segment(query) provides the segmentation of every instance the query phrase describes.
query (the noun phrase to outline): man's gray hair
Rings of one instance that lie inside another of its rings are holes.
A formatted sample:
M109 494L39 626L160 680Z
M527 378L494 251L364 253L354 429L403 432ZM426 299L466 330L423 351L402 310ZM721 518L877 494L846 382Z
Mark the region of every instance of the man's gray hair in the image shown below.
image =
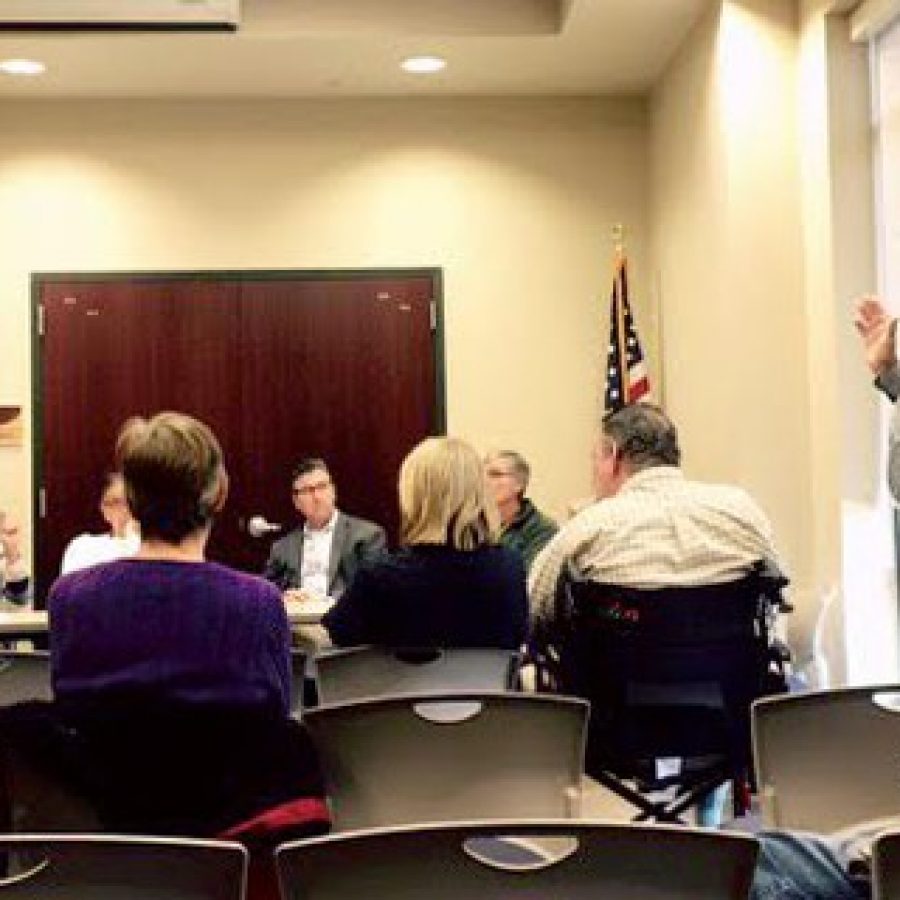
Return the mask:
M625 407L607 416L602 423L602 431L605 436L615 442L619 454L628 461L636 471L655 466L679 466L681 458L677 429L661 408L650 403L637 403Z
M516 479L521 486L520 496L524 496L527 490L530 479L530 466L524 457L516 451L510 450L504 450L494 453L492 458L503 460L509 464L511 473Z

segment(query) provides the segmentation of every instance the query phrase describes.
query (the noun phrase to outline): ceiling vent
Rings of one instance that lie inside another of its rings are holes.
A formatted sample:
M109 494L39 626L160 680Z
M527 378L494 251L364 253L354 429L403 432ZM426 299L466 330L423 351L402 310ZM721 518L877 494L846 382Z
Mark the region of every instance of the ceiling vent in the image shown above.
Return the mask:
M239 22L240 0L0 0L0 30L234 30Z

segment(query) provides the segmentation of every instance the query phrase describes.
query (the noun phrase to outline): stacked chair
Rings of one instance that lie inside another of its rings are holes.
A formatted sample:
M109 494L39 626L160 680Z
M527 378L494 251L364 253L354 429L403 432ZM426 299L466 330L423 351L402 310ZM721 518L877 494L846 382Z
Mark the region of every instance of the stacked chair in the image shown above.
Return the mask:
M663 826L611 824L579 819L589 705L583 698L516 693L517 655L498 651L388 651L366 648L332 654L319 668L322 705L314 709L298 709L320 755L334 822L334 834L287 843L276 854L283 900L343 900L351 895L395 900L486 900L515 891L525 899L549 896L626 900L737 900L746 896L758 848L753 838ZM7 878L0 878L0 900L55 896L83 900L233 900L243 898L247 882L247 854L239 845L205 841L84 834L100 828L92 812L62 785L43 782L24 760L7 757L6 783L14 816L6 830L22 830L16 814L48 834L14 834L0 840ZM303 659L296 657L295 672L302 678Z
M852 687L763 699L753 705L753 740L762 817L765 826L828 833L863 822L900 815L900 685L877 687Z
M52 697L50 671L49 651L24 651L2 650L0 654L0 706L10 705L21 701L37 699L48 700Z
M896 900L900 895L900 831L892 830L881 834L874 843L872 854L872 876L874 900Z
M304 718L321 757L335 828L340 831L386 825L519 816L563 818L578 814L588 708L584 700L505 693L455 693L380 697L310 710Z
M676 828L554 821L501 821L486 823L459 823L401 828L380 828L283 845L276 854L283 900L357 900L364 897L397 900L508 900L509 896L529 900L746 900L757 850L754 839ZM506 844L509 853L498 856L498 841Z
M469 691L504 691L515 687L519 663L519 653L495 648L448 648L417 650L389 649L371 646L329 650L316 656L319 703L324 704L342 703L369 697L450 690Z
M142 898L149 900L244 900L248 853L243 847L233 843L167 838L109 836L15 835L0 838L0 851L6 859L6 878L0 878L0 897L6 900L119 900Z

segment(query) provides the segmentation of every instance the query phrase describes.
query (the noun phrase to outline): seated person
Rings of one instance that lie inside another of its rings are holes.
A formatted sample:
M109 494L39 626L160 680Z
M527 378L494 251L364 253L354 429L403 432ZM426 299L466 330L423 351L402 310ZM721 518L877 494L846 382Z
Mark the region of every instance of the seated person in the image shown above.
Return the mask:
M563 526L534 562L528 582L533 616L541 625L552 625L557 580L571 560L578 572L597 582L637 588L656 588L724 583L744 577L760 559L778 564L771 526L765 514L746 492L737 487L686 480L680 468L681 453L676 428L660 408L650 404L632 404L613 413L604 420L594 451L594 484L596 500Z
M336 490L324 459L306 458L296 466L292 475L292 501L304 523L273 544L263 575L283 591L298 591L306 597L340 597L349 586L361 562L377 555L386 548L385 529L374 523L348 515L336 509Z
M500 514L502 528L500 541L504 545L522 554L527 571L540 550L545 546L558 530L556 523L539 511L526 496L530 475L530 468L526 460L516 451L501 451L489 455L486 460L486 475Z
M103 534L81 534L71 541L64 552L60 574L66 574L98 564L132 556L138 551L140 540L137 526L131 515L126 499L124 481L120 473L111 472L105 476L99 509L110 530Z
M323 623L335 645L376 644L391 647L492 647L518 649L527 635L527 613L524 567L520 555L498 544L499 518L487 491L483 467L473 447L455 438L429 438L418 445L403 461L399 479L402 549L361 567L348 591L324 617Z
M635 403L605 417L594 450L594 484L596 500L563 526L534 562L528 583L537 644L554 635L555 601L559 578L570 562L581 575L601 583L638 588L656 588L718 584L741 579L762 559L778 567L770 522L755 502L739 487L688 481L680 469L681 454L676 428L659 406ZM700 804L698 824L718 825L726 793L720 790Z
M20 529L18 523L12 515L0 509L0 596L3 600L20 606L28 603L30 588L30 577L21 550Z
M302 726L289 719L291 681L290 632L280 592L264 580L203 559L213 520L227 499L228 481L218 440L203 423L176 412L126 422L116 445L116 465L123 473L129 505L142 530L138 554L62 576L51 588L48 604L54 705L48 714L64 724L55 741L64 745L57 758L78 772L106 827L131 831L242 838L275 829L282 837L327 828L328 816L315 755Z

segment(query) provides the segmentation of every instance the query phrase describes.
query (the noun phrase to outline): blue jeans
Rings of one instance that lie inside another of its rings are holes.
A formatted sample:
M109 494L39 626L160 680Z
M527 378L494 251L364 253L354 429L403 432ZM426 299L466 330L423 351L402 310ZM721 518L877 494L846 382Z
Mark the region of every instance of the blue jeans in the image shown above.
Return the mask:
M726 783L718 787L698 803L696 809L696 825L703 827L717 828L722 824L726 802L729 796L729 784Z
M824 841L812 835L786 832L764 832L759 834L760 850L750 894L750 900L866 900L872 895L868 887L850 879L840 861Z

